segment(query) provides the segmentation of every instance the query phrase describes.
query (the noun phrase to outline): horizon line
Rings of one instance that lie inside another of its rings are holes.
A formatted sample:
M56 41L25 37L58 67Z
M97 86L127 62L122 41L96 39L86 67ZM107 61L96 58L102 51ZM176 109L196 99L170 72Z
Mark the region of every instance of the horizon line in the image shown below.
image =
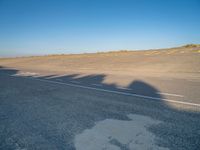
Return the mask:
M77 55L92 54L104 53L125 52L143 51L158 50L162 50L176 48L191 47L196 47L200 46L200 44L196 44L190 43L192 44L185 44L181 46L182 45L173 47L160 48L156 48L142 49L119 49L111 50L107 51L107 50L98 51L98 50L95 52L88 52L72 53L57 53L41 54L24 54L17 56L0 56L0 59L5 58L5 59L8 58L16 58L31 57L38 57L47 56L62 55Z

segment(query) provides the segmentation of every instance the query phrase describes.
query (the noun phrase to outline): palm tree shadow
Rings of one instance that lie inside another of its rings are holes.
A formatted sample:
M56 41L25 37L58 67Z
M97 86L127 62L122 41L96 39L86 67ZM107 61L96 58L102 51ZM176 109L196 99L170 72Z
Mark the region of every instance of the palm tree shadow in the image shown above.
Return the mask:
M62 149L75 149L72 140L77 133L82 133L85 129L92 128L96 122L110 118L125 120L128 120L127 114L138 114L148 116L154 119L159 120L163 122L158 125L152 126L147 129L158 137L157 144L165 147L169 147L172 149L198 149L200 145L200 119L196 119L200 117L200 113L193 111L177 109L173 107L164 101L165 98L157 88L147 83L140 80L133 81L126 89L121 89L115 84L108 84L104 83L104 79L106 78L106 74L94 74L82 76L81 74L68 74L70 75L58 76L59 75L42 76L38 77L29 75L25 77L30 78L41 79L59 82L68 83L75 85L80 85L92 87L95 89L102 89L110 91L117 91L106 95L110 101L104 101L104 95L97 92L99 98L98 100L92 99L83 99L84 101L78 99L75 104L79 105L84 106L83 108L77 106L77 109L83 113L81 114L71 110L67 110L62 106L67 106L66 101L62 101L62 103L58 105L59 101L56 101L56 106L61 106L58 108L66 114L72 113L77 120L81 120L82 127L74 123L73 126L66 126L70 131L65 131L68 135L64 138L59 135L56 136L57 142L54 141L54 138L49 138L48 128L46 132L44 128L37 128L39 133L45 133L43 136L51 142ZM2 73L3 74L14 76L18 74L19 70L6 68L0 66L0 78ZM94 112L94 115L89 115L85 113L84 107L91 104L92 106L89 111ZM61 118L62 121L68 119L63 113L58 115L63 115ZM59 122L58 118L61 116L55 116L55 122ZM6 137L1 135L0 141L5 140ZM114 105L122 102L122 106L116 106ZM34 112L29 111L30 115L35 113L35 110L31 110ZM45 104L42 109L49 106L49 104ZM0 142L3 148L8 148ZM125 93L126 97L123 96L119 93ZM44 118L47 123L49 118ZM20 75L17 76L20 78L25 78ZM87 92L86 95L90 95L90 92ZM53 93L49 93L50 96L53 96ZM123 107L123 104L126 104L126 107ZM33 118L33 120L37 120L37 118ZM28 124L26 120L22 120ZM74 101L69 101L74 104ZM65 143L67 139L69 142ZM68 105L72 105L69 102ZM36 122L31 122L34 124ZM112 96L114 95L115 99Z

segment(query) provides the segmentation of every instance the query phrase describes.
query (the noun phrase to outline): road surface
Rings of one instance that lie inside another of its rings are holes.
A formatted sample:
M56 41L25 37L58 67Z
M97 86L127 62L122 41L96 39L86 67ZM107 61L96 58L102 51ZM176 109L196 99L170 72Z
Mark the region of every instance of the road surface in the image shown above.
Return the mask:
M83 77L75 77L78 75L48 76L38 76L33 73L19 73L13 69L0 69L0 149L70 149L68 150L79 149L89 150L96 149L120 150L143 149L158 149L163 150L167 149L182 150L196 150L200 149L200 103L199 95L200 87L200 82L196 80L149 78L142 80L134 80L130 85L126 87L103 83L104 75L91 75Z

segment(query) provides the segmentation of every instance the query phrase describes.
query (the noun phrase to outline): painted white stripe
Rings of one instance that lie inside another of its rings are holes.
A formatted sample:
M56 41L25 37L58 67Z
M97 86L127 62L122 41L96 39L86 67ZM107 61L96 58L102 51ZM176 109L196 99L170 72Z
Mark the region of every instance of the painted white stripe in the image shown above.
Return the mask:
M122 87L121 86L117 87L117 88L125 90L133 90L131 89L126 87Z
M34 76L38 75L38 73L30 72L20 72L13 75L14 76Z
M42 76L46 78L44 79L50 79L54 78L54 76L50 76L48 77Z
M19 74L13 74L15 75L11 75L9 76L15 77L19 76Z
M158 92L158 94L166 95L179 97L183 97L185 96L181 95L169 93Z
M86 86L74 84L69 83L65 83L56 81L41 79L36 78L32 77L33 78L25 77L33 80L34 80L50 83L58 84L63 85L74 87L82 88L87 89L99 91L104 92L117 94L122 95L137 97L153 100L164 101L180 104L188 105L192 106L196 106L200 107L200 104L187 102L180 101L168 99L153 97L142 95L135 94L123 92L111 90L101 89L102 88L97 88ZM13 77L17 77L19 76L15 76Z
M64 74L60 75L54 75L47 78L45 79L50 79L62 77L66 76L68 74Z
M92 84L92 85L101 87L102 86L104 85L100 84Z

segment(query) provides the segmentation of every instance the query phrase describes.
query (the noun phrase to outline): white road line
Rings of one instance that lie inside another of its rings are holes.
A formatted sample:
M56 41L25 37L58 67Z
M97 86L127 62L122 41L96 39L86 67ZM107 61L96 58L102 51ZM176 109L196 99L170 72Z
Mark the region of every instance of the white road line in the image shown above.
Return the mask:
M50 79L59 78L65 76L67 76L67 74L63 74L61 75L54 75L47 78L45 79Z
M93 84L91 85L102 87L104 85L100 84Z
M16 77L20 74L16 74L12 75L9 76Z
M81 88L93 90L104 92L117 94L122 95L137 97L153 100L164 101L180 104L188 105L192 106L196 106L200 107L200 104L187 102L179 101L168 99L153 97L142 95L135 94L123 92L111 90L101 89L102 88L97 88L86 86L74 84L69 83L65 83L61 82L48 80L35 78L33 77L31 78L27 77L23 77L26 78L30 79L44 82L57 84L64 85L68 86ZM18 76L12 76L15 77L20 77Z
M126 87L122 87L121 86L117 87L117 88L125 90L133 90L131 89Z
M156 94L166 95L179 97L185 97L182 95L175 94L169 93L159 92Z
M54 78L54 76L50 76L48 77L42 76L46 78L44 79L50 79Z

